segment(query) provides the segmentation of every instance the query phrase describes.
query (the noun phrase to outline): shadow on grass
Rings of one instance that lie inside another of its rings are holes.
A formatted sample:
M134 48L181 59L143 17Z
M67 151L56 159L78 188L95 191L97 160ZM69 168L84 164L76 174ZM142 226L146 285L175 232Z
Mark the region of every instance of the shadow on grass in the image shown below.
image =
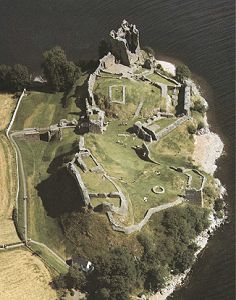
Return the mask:
M81 196L76 183L72 176L69 173L65 167L59 169L54 173L50 175L50 177L38 184L36 188L38 192L38 194L42 201L43 205L49 216L55 218L61 216L62 214L80 210L82 205Z

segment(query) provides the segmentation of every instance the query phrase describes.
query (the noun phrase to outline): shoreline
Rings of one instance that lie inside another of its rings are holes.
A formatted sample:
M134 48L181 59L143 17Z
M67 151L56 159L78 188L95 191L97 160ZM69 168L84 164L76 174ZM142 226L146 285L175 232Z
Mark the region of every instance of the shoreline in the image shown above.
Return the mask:
M194 135L194 151L192 156L194 162L202 168L202 170L212 175L216 172L217 168L217 161L224 153L224 144L218 134L211 131L209 126L207 114L205 114L204 119L206 127L203 131L198 134ZM199 248L195 253L195 258L194 265L199 255L206 246L209 239L219 227L225 223L228 217L224 214L222 218L218 218L214 213L213 209L209 216L209 220L210 224L208 228L195 238L194 242L196 243ZM184 273L174 276L168 281L167 286L156 293L152 295L150 295L148 299L153 300L165 300L176 290L182 287L186 280L192 269L193 268L188 268ZM180 63L180 61L168 57L163 55L159 57L161 63L162 61L167 67L171 63L174 67L176 62ZM202 95L203 91L200 85L193 80L191 81L196 93L198 93L204 100L206 107L208 107L208 103ZM219 179L214 177L217 183L220 188L220 198L223 202L223 198L226 193L226 190L223 186ZM207 90L204 94L207 94Z

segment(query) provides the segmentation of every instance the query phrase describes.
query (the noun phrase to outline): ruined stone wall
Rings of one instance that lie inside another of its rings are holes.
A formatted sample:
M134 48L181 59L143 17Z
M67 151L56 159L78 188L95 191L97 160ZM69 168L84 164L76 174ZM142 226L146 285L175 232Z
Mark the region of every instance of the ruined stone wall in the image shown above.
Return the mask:
M90 201L90 197L87 188L85 186L83 181L79 172L74 164L73 160L72 162L67 163L67 168L70 173L75 179L78 187L81 193L82 197L82 201L83 201L85 206L90 207L91 205Z
M93 95L94 86L98 75L99 77L100 73L100 72L104 70L108 67L115 63L115 57L110 53L109 53L99 60L99 64L96 70L91 74L90 75L88 81L88 89L89 101L91 105L95 105L94 94Z
M156 140L158 141L163 137L170 133L170 132L174 130L183 123L189 119L187 116L184 116L178 119L172 124L171 124L156 134Z
M150 142L152 141L152 139L151 135L146 132L142 127L142 123L140 121L136 122L133 126L133 129L137 136L145 141Z
M189 188L185 190L185 198L190 201L192 201L196 204L203 206L203 199L202 190L197 190L193 188Z
M191 91L191 87L188 85L187 84L184 90L184 110L188 116L189 114L190 116L191 97L190 98L191 94L190 96Z

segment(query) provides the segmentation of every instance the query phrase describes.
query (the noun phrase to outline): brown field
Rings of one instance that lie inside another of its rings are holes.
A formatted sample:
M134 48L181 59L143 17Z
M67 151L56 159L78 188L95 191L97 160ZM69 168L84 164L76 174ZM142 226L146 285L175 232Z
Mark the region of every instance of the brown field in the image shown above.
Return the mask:
M0 131L5 129L10 121L11 116L14 109L16 105L16 100L15 100L11 97L14 95L10 94L0 94Z
M14 205L16 193L16 169L14 153L12 147L9 142L5 135L0 133L0 184L0 223L1 227L0 234L0 244L5 244L20 241L16 233L14 225L12 219L12 210Z
M55 291L51 288L49 284L51 280L51 276L49 272L42 262L39 258L34 256L29 252L22 249L8 251L4 252L0 252L0 299L3 300L48 300L53 300L57 299L57 295Z

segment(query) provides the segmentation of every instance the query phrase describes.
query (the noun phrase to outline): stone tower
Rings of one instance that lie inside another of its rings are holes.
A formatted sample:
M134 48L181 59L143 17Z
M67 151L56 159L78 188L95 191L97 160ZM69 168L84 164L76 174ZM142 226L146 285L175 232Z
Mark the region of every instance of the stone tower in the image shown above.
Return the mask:
M113 29L110 33L111 51L111 52L121 64L129 66L133 64L139 60L140 53L139 36L139 32L135 25L131 24L130 24L125 20L123 20L123 21L120 28L119 28L116 33Z

